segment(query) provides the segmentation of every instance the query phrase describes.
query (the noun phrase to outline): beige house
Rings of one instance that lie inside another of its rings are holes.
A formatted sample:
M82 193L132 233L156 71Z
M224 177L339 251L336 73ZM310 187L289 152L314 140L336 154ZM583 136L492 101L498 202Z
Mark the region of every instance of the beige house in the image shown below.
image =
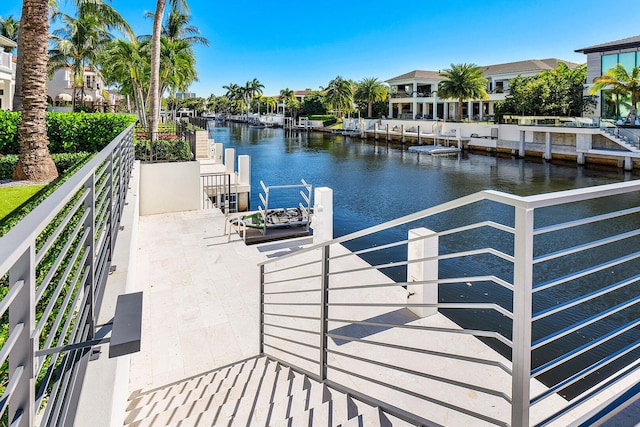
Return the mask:
M439 82L445 79L439 71L415 70L385 81L390 85L389 118L408 119L451 119L455 117L458 106L457 100L445 100L438 97L437 90ZM556 68L559 62L563 62L572 68L579 64L552 58L540 60L528 60L484 66L484 75L488 81L487 86L488 100L469 100L462 106L462 117L471 120L481 120L493 117L495 103L504 99L508 93L510 80L519 75L524 76L534 76L543 71Z
M120 97L120 95L112 91L107 90L100 75L92 67L85 67L83 87L76 89L76 102L82 101L86 104L96 108L105 107L105 111L110 111ZM57 70L52 78L48 81L47 90L48 103L54 107L63 106L68 106L72 102L74 81L73 70L69 67Z
M17 46L15 42L7 38L0 35L0 109L5 110L12 110L13 100L13 96L15 88L15 81L16 65L12 53L3 51L5 47L12 48L16 48Z

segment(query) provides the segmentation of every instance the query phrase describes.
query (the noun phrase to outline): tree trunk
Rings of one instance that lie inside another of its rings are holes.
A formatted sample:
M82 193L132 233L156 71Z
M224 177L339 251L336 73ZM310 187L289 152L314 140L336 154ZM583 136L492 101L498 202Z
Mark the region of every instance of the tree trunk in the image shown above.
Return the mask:
M49 4L48 0L24 0L22 12L22 27L24 31L23 58L24 62L22 96L23 106L22 119L18 127L20 149L19 154L19 159L13 174L14 179L42 182L55 179L58 175L57 169L49 154L46 124L46 93L48 48Z
M15 81L15 88L13 96L13 111L22 111L23 106L22 97L23 66L24 60L23 61L24 40L24 32L23 27L21 24L18 29L17 54L16 72Z
M166 4L166 0L158 0L154 17L152 40L151 61L150 90L149 88L150 98L150 110L148 119L149 123L149 138L153 141L157 139L157 136L160 105L159 92L159 82L160 78L159 73L160 63L162 22Z
M368 102L368 118L372 118L372 102L370 99Z

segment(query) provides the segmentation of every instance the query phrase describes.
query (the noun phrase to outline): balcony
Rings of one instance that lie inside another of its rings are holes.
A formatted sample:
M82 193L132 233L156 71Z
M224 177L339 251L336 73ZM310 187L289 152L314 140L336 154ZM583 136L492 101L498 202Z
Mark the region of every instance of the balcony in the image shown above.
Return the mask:
M15 66L13 63L12 59L12 55L9 53L4 52L0 51L0 71L12 72L15 71Z

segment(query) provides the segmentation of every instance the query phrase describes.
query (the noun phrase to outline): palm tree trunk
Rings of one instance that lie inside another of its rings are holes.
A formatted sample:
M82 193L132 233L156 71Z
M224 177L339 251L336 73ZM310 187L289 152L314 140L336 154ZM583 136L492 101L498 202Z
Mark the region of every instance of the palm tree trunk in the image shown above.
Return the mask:
M15 88L13 96L13 111L22 111L23 106L22 97L23 68L24 60L23 61L24 38L24 34L23 25L20 25L18 29L17 52L16 74L15 79Z
M372 116L372 101L370 100L368 100L368 118L371 118Z
M13 173L14 179L34 181L38 182L49 181L57 178L58 174L56 167L49 154L45 115L47 104L46 99L48 31L49 25L49 0L23 0L22 25L24 29L23 62L30 65L24 68L22 94L23 106L22 119L18 127L20 149L18 162Z
M157 137L160 101L159 96L160 49L162 22L166 4L166 0L157 0L156 9L154 16L152 40L151 59L150 92L149 134L150 140L154 141Z

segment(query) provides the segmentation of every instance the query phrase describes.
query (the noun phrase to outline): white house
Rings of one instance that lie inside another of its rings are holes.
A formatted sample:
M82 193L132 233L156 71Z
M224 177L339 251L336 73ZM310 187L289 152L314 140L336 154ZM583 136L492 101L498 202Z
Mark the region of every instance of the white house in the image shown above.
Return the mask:
M112 91L106 89L102 79L99 74L92 67L85 67L84 74L84 83L83 88L76 88L76 100L95 107L109 106L108 111L112 109L120 95ZM70 67L57 70L52 78L48 81L47 90L48 101L50 105L59 106L69 105L72 100L74 82L73 79L73 70Z
M432 119L437 118L452 118L456 117L457 100L445 100L438 97L437 90L439 82L445 79L442 75L440 70L436 71L415 70L385 81L390 85L389 118L409 119L422 118ZM488 100L469 100L462 106L462 117L472 120L481 120L493 116L495 102L504 100L509 91L509 81L519 75L524 76L534 76L545 70L555 69L560 61L573 68L578 64L553 58L540 60L528 60L484 66L484 75L488 81L487 86Z
M17 46L15 42L7 38L0 35L0 109L5 110L11 110L13 103L13 96L15 88L15 81L16 65L12 53L3 51L5 47L12 48L16 48Z

